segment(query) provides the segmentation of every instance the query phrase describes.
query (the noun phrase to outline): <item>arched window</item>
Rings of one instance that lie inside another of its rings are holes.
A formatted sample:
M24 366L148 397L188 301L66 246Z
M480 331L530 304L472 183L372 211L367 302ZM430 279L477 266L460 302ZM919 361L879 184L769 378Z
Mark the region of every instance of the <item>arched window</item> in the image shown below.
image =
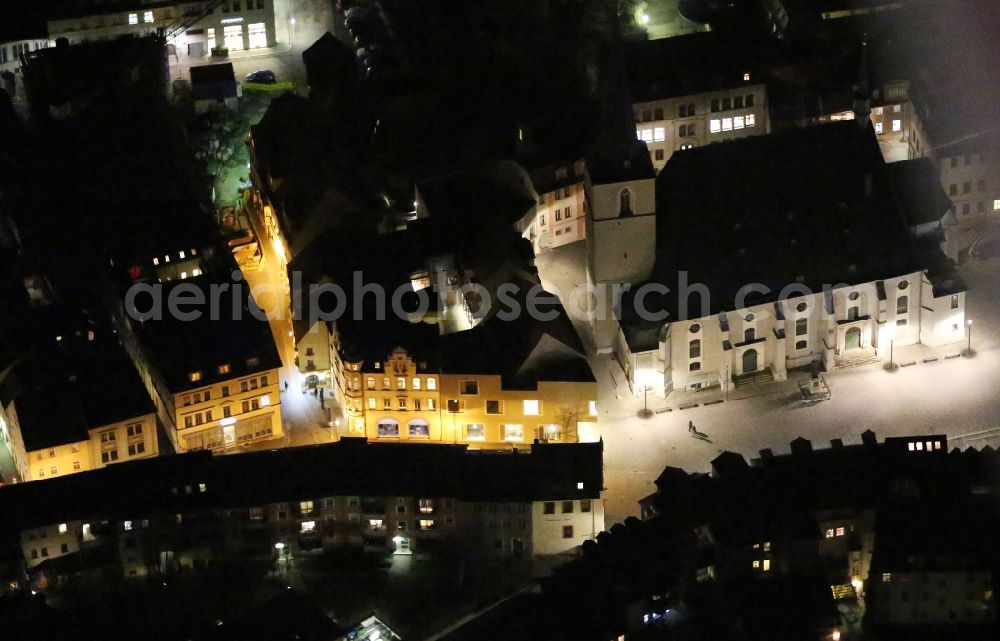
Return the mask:
M701 343L700 339L694 339L689 342L689 358L699 358L701 355Z
M897 298L896 313L899 314L906 314L908 311L908 296L900 296Z
M632 215L631 202L631 194L630 190L626 188L621 190L619 197L620 197L619 215L622 216Z
M747 342L751 341L755 339L755 328L747 328L744 333L744 341Z

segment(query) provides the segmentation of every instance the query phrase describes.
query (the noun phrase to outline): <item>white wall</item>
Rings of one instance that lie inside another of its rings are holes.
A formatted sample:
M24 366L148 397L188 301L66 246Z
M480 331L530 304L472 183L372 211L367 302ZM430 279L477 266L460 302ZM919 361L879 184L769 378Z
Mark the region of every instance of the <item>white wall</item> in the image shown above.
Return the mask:
M532 547L535 555L549 555L566 553L581 545L584 541L595 538L597 534L604 530L604 507L602 498L591 499L591 512L581 512L581 503L579 499L567 501L573 505L573 513L563 513L562 508L563 501L552 501L555 505L555 514L544 514L546 501L535 501L532 505ZM573 534L572 538L563 538L563 526L573 526Z

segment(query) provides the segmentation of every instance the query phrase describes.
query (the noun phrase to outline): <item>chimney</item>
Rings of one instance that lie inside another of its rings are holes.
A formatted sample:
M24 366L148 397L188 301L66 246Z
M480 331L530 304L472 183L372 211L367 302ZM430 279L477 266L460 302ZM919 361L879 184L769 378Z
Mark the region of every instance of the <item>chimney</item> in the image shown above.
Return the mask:
M759 455L761 460L765 461L769 460L773 458L773 451L769 448L765 448L760 450L759 451Z
M877 446L877 435L871 430L869 429L862 433L862 444L869 447L873 447Z
M834 449L838 449L843 448L843 443L842 439L838 438L836 439L832 439L831 442L831 447Z

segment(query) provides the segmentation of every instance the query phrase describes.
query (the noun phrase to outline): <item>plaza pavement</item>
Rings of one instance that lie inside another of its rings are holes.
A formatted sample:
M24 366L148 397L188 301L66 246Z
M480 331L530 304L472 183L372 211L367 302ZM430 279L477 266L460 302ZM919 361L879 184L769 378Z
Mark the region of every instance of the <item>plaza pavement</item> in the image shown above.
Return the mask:
M833 392L830 400L808 406L798 403L796 381L807 374L790 372L788 381L753 386L729 393L729 400L705 405L705 401L721 400L719 390L647 399L651 410L670 409L645 420L637 416L644 399L631 397L620 367L609 355L589 355L599 389L599 421L588 437L604 439L607 526L639 512L637 501L655 490L653 482L666 465L707 473L712 459L726 450L757 458L760 448L770 448L777 454L789 452L789 443L799 435L811 440L815 448L829 447L831 439L840 438L847 444L860 442L860 433L870 428L883 437L916 434L974 435L960 443L977 447L1000 440L989 431L1000 427L1000 357L997 321L1000 316L1000 259L971 262L961 269L969 287L967 316L974 320L972 340L975 356L944 359L963 350L964 343L934 350L918 347L896 349L897 361L915 363L890 373L878 364L824 374ZM535 258L544 285L570 291L573 284L583 282L583 243L574 243ZM688 434L688 421L692 421L706 439ZM680 409L696 402L698 407Z

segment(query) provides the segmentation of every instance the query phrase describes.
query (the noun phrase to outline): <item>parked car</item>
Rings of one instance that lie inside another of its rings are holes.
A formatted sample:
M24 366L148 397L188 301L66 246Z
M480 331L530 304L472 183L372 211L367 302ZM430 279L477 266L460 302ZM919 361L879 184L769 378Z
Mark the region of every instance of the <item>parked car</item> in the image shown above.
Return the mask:
M246 75L245 80L246 82L262 84L275 84L277 80L275 73L270 70L263 69L254 71Z

